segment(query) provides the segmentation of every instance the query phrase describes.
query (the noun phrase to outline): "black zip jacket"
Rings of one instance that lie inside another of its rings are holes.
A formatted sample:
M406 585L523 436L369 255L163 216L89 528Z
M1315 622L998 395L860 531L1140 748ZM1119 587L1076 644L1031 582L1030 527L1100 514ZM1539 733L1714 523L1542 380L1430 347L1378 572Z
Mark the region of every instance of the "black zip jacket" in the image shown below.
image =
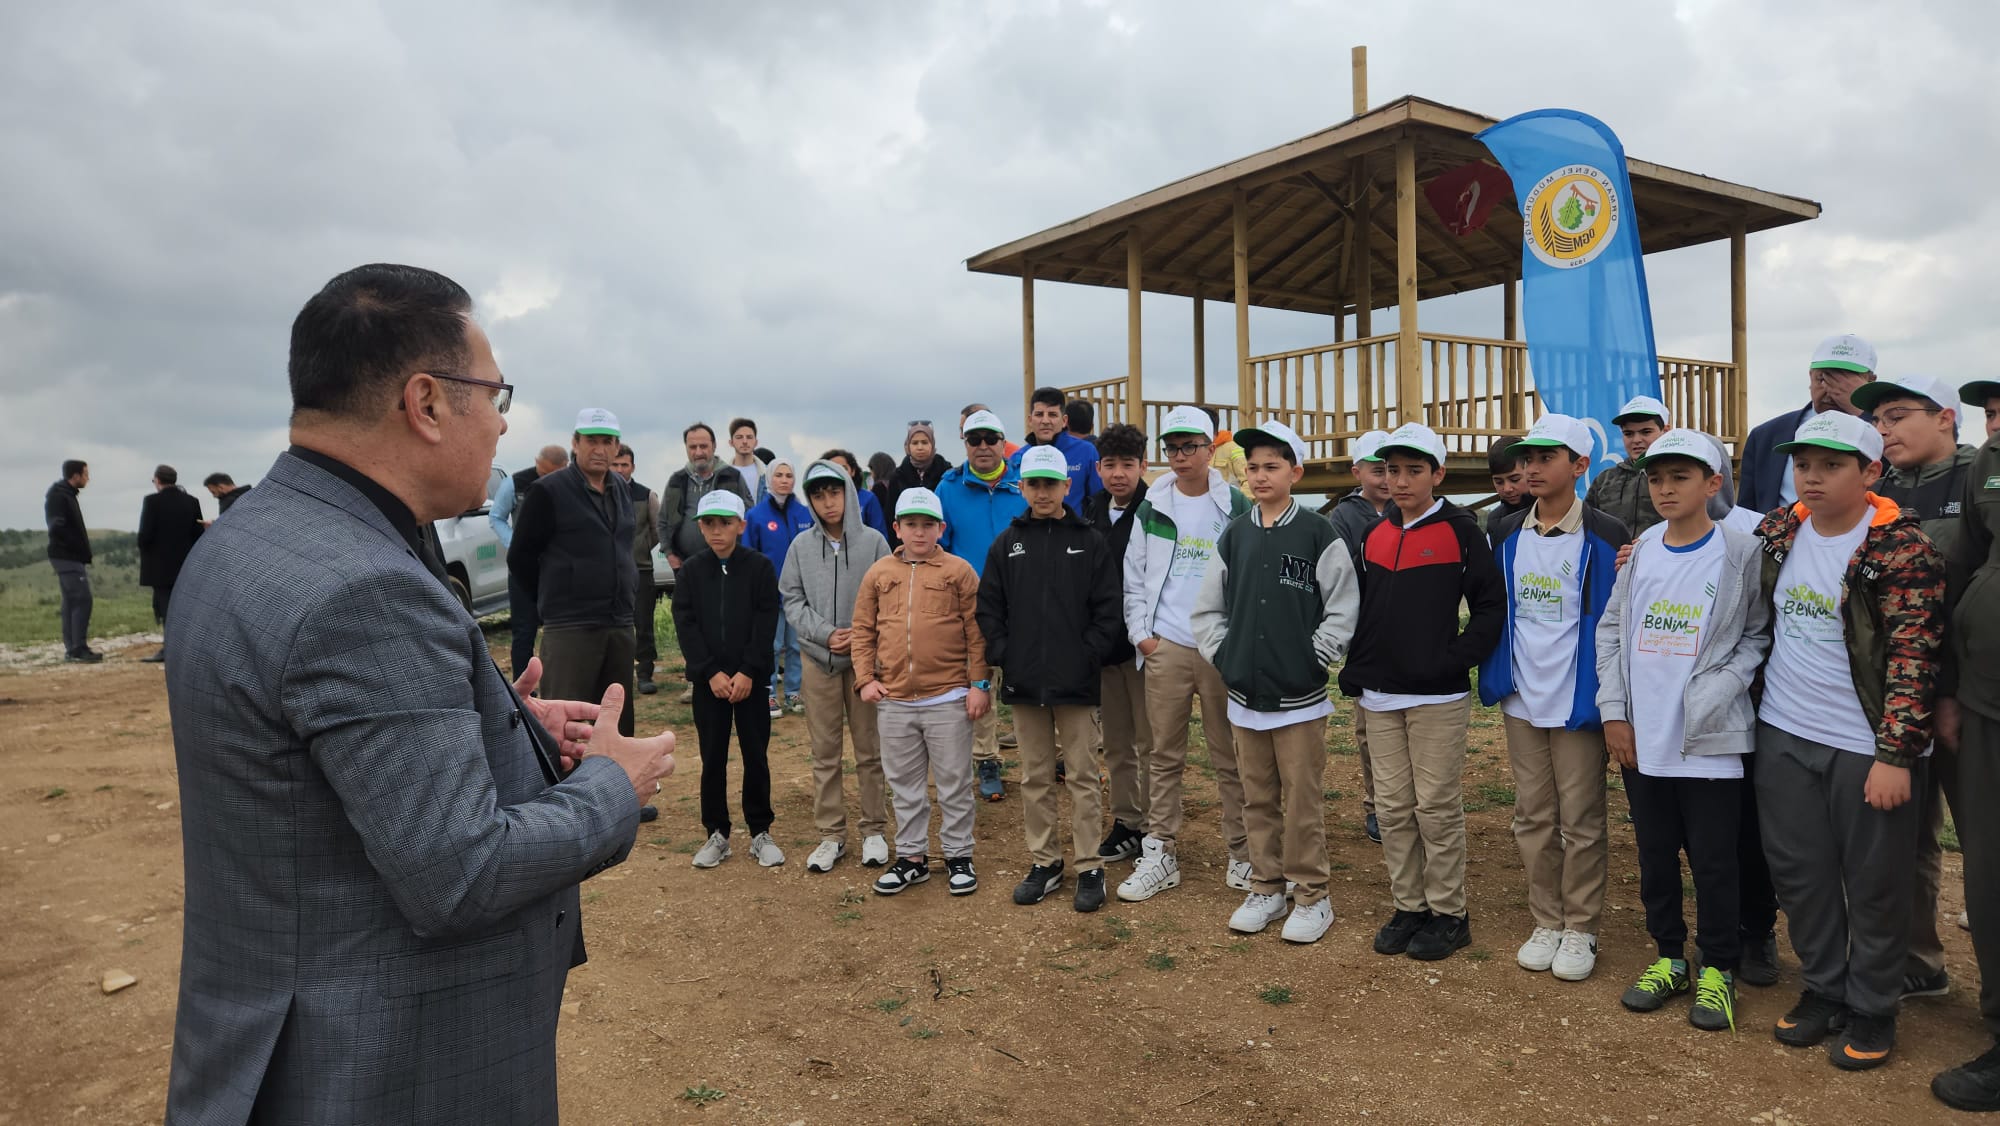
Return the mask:
M1041 706L1096 705L1100 702L1100 672L1105 659L1124 632L1121 608L1121 566L1104 537L1065 506L1056 519L1015 518L990 547L977 598L976 619L985 640L987 663L1003 670L1002 699L1009 703Z
M767 556L739 544L725 561L707 547L683 563L673 595L672 608L677 638L685 660L687 680L704 684L716 674L746 675L760 692L774 671L773 650L781 608L776 572Z
M942 456L935 453L926 468L919 470L907 454L884 484L878 497L882 506L884 519L889 523L889 546L893 550L901 545L894 531L895 505L903 492L912 487L923 487L935 491L944 476L954 466Z
M605 475L607 498L591 489L582 471L573 464L538 479L519 508L508 558L509 571L529 589L535 590L542 624L547 628L633 626L638 575L632 552L636 530L625 479L613 472Z
M1115 522L1111 520L1112 497L1108 490L1100 490L1087 500L1084 508L1083 519L1102 534L1111 550L1114 566L1122 573L1123 563L1134 525L1137 506L1147 497L1147 483L1141 478L1126 508L1126 514ZM1121 601L1119 634L1111 651L1103 662L1106 668L1134 660L1136 653L1123 626Z
M1387 693L1437 695L1465 692L1471 687L1468 670L1486 657L1500 641L1507 607L1503 578L1489 543L1470 512L1448 501L1437 511L1404 528L1394 507L1369 530L1364 546L1359 621L1338 685L1344 694L1358 698L1365 688ZM1469 621L1460 632L1458 608L1462 597L1470 609Z
M79 490L63 480L58 480L50 486L45 499L45 516L48 533L47 555L50 559L90 564L94 558L78 500Z
M1362 570L1364 542L1369 531L1384 518L1365 497L1360 489L1356 488L1339 499L1326 514L1336 533L1348 547L1357 575Z

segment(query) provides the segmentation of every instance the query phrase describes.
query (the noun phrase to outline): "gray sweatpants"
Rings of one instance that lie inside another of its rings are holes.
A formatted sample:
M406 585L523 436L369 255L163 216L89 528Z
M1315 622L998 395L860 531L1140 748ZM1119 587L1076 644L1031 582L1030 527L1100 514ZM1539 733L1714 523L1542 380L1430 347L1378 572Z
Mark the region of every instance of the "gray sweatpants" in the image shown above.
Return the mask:
M1844 1002L1852 1011L1873 1016L1893 1015L1900 1000L1910 918L1919 806L1915 800L1883 813L1863 801L1864 784L1875 759L1806 740L1761 722L1757 725L1755 785L1764 847L1778 901L1786 914L1792 945L1801 962L1805 983L1813 992ZM1913 793L1922 791L1923 765L1913 771Z
M75 656L88 648L89 625L94 605L94 601L87 564L68 560L50 560L58 579L60 596L60 624L66 655Z
M877 727L883 769L891 792L896 822L896 851L899 858L927 856L931 810L928 782L935 781L941 815L939 834L944 858L968 857L972 855L975 801L972 758L973 725L962 701L920 707L886 699L877 705Z

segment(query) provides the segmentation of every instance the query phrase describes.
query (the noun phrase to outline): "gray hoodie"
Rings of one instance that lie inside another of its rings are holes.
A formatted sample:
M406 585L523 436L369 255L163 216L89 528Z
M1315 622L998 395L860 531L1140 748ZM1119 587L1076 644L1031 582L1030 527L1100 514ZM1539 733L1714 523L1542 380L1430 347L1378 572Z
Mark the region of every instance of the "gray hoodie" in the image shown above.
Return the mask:
M858 493L851 479L841 472L847 497L841 537L836 540L815 511L813 528L797 537L790 546L778 584L786 617L797 632L803 655L831 674L852 667L849 654L833 654L827 646L834 631L851 626L854 606L863 576L874 563L890 554L886 540L862 521ZM805 499L807 479L815 467L826 466L839 471L838 462L815 460L799 476L798 493Z

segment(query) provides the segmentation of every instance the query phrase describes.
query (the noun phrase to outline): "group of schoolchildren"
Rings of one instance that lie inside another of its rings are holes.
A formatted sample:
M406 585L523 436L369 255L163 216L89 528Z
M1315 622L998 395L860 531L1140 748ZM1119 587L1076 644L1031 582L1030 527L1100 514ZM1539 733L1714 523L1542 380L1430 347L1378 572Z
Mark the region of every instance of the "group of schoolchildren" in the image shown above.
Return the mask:
M846 851L842 734L854 744L864 865L884 868L873 890L891 896L932 878L929 783L936 783L942 866L952 895L973 893L974 725L1004 701L1014 712L1030 866L1014 902L1037 904L1066 879L1057 789L1068 789L1075 910L1094 911L1106 901L1105 865L1133 861L1115 895L1135 903L1177 886L1192 702L1219 792L1227 884L1247 894L1226 925L1248 935L1282 921L1285 941L1315 943L1333 923L1323 809L1330 669L1347 697L1395 910L1373 939L1377 953L1440 960L1471 943L1462 785L1472 693L1503 714L1532 931L1516 954L1520 967L1579 982L1595 970L1608 858L1606 763L1616 762L1631 809L1647 928L1659 954L1622 997L1643 1013L1690 992L1689 1020L1702 1030L1734 1029L1737 982L1776 983L1775 914L1783 906L1807 988L1774 1032L1788 1046L1827 1045L1836 1066L1874 1068L1891 1054L1913 910L1910 874L1917 864L1945 620L1945 561L1912 513L1873 490L1885 466L1878 426L1840 410L1808 416L1784 444L1798 501L1760 514L1732 507L1728 456L1718 439L1672 424L1665 405L1641 396L1616 417L1628 456L1577 495L1596 446L1588 422L1552 413L1489 456L1498 501L1485 520L1442 496L1445 442L1418 422L1359 438L1351 449L1358 487L1321 515L1292 500L1309 452L1299 435L1275 420L1230 435L1244 489L1215 470L1216 421L1192 406L1166 412L1157 442L1169 470L1147 487L1148 436L1126 424L1107 426L1082 466L1074 449L1030 441L1001 464L902 492L894 501L895 548L859 520L854 479L835 462L812 462L802 480L814 524L789 545L781 572L741 545L742 502L725 491L705 498L699 516L711 558L692 560L674 595L703 748L702 818L728 855L724 773L731 720L745 761L743 812L754 834L770 826L766 712L758 705L781 617L800 639L820 842L807 868L828 872ZM953 545L953 513L967 487L1013 504ZM970 407L960 421L969 454L1004 446L1000 419ZM1932 380L1878 381L1869 408L1934 399ZM1683 915L1682 853L1697 895L1693 952Z

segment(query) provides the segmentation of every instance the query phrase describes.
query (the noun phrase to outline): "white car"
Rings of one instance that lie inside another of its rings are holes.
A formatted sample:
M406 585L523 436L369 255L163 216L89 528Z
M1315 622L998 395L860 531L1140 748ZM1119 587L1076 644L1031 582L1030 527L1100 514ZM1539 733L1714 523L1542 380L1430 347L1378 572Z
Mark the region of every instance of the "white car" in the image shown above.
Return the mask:
M510 475L496 465L491 469L484 504L459 515L435 521L434 527L440 541L451 588L464 606L477 617L507 611L509 604L506 553L488 519L494 494Z

